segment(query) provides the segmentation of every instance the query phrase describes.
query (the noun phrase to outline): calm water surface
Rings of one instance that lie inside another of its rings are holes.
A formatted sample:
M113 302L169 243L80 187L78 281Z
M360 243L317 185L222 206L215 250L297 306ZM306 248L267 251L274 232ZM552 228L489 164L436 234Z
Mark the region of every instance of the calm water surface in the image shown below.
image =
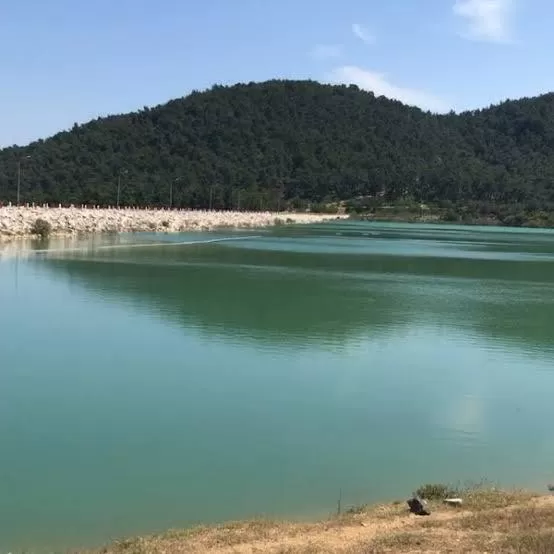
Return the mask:
M258 515L309 518L333 512L341 488L344 505L404 497L422 482L481 480L540 488L554 478L554 233L546 231L356 223L339 223L322 226L279 228L242 241L204 242L222 235L140 235L107 238L79 251L55 247L55 251L2 257L0 269L0 552L25 549L44 551L99 544L121 536L150 533L173 527ZM135 246L164 241L166 246ZM97 248L119 242L119 248Z

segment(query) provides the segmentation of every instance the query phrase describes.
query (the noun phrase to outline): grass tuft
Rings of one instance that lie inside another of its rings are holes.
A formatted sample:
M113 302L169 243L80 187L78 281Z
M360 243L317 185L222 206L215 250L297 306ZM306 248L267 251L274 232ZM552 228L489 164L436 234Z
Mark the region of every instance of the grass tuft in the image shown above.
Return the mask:
M437 500L441 501L445 499L450 497L457 496L460 491L445 484L425 484L418 488L415 494L421 498L428 500Z

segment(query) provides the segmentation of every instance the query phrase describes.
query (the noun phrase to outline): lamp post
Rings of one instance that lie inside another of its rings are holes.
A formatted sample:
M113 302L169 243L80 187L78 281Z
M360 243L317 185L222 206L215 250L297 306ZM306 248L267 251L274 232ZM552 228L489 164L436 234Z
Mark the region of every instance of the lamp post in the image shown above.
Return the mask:
M120 199L121 181L121 175L125 175L129 172L125 169L121 169L119 172L118 177L117 196L117 208L119 208L120 204Z
M172 209L173 201L173 187L174 183L176 183L182 180L182 177L177 177L170 182L170 186L169 205L169 209Z
M26 160L32 158L30 157L32 156L28 155L21 158L18 161L17 182L17 205L21 204L20 203L20 198L21 178L21 166L22 160Z

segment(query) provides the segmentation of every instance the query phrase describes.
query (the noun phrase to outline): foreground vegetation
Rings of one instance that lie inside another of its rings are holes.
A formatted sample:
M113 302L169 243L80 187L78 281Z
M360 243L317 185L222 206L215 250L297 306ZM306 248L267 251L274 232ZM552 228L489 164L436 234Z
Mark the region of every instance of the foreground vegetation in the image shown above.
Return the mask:
M172 531L161 535L120 541L99 551L104 554L245 553L301 554L332 553L354 554L389 553L465 553L470 552L551 554L554 550L554 497L542 497L525 492L507 492L494 489L476 488L456 491L441 485L431 485L421 489L422 494L429 493L430 517L420 517L409 514L404 501L387 506L350 508L347 513L319 523L311 524L273 522L260 520L180 531ZM461 508L445 506L442 501L445 495L454 493L463 497L464 503Z
M508 102L482 110L460 114L436 115L360 90L354 86L331 86L309 81L272 81L225 87L218 86L151 109L99 119L23 148L11 147L0 151L0 202L16 201L19 168L21 177L21 202L72 204L127 205L256 210L325 209L332 202L351 201L354 212L359 198L380 199L394 205L409 199L417 203L450 205L442 208L452 221L500 211L500 221L515 224L536 216L544 224L554 210L554 94Z

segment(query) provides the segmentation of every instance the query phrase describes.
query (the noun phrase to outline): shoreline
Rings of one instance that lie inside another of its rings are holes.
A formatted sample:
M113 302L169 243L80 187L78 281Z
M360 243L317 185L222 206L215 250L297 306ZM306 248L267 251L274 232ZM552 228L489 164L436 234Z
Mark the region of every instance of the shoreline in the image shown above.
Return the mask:
M554 228L554 214L545 212L527 213L500 217L496 214L482 214L450 211L426 206L424 210L414 210L398 208L394 206L369 211L355 212L350 213L352 219L358 221L404 223L419 223L452 225L518 228L536 228L545 229Z
M504 490L479 486L453 490L441 484L423 486L421 497L425 497L430 514L424 517L410 513L406 500L386 504L354 506L320 521L302 522L256 519L172 530L157 535L123 538L101 548L73 551L82 554L159 554L186 553L251 554L255 553L292 554L422 553L432 554L476 552L509 553L554 552L554 496L519 490ZM446 503L444 499L458 496L462 502Z
M110 233L141 232L165 232L170 233L200 231L211 231L221 229L250 229L289 224L311 224L346 219L345 215L283 212L252 212L181 210L164 210L125 208L114 208L60 207L56 208L44 207L0 207L0 242L13 239L37 237L33 230L33 226L37 220L44 220L50 225L49 236L56 237Z

